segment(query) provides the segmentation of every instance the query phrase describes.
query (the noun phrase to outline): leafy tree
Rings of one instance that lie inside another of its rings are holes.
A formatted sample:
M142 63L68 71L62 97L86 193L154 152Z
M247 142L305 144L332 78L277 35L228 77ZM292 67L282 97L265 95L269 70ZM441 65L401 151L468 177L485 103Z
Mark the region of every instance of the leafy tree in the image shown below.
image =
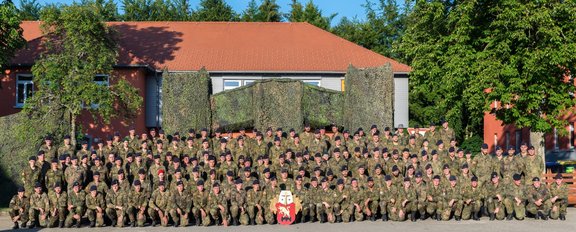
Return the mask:
M291 6L292 8L290 13L285 16L290 22L307 22L311 24L326 30L330 29L330 24L332 20L337 14L333 14L326 17L322 15L322 11L314 4L312 0L307 3L305 7L297 0L293 0Z
M39 4L37 0L20 0L19 5L20 5L19 9L22 20L38 20L40 17L40 12L42 8L40 4Z
M23 37L23 29L20 27L21 19L19 12L11 1L4 0L0 5L0 70L4 70L17 51L18 50L23 47L27 43Z
M237 14L233 11L232 7L223 0L201 0L199 9L192 13L192 21L236 21L238 18Z
M106 26L101 16L88 7L75 4L70 6L64 6L59 9L43 11L41 18L43 22L41 26L44 36L43 45L45 50L32 68L35 83L37 83L37 89L32 97L27 99L23 112L31 118L40 118L51 112L62 111L69 117L70 135L77 135L77 118L81 113L86 111L96 118L101 118L106 124L114 116L132 117L141 105L142 100L136 89L125 80L115 75L112 71L118 55L118 48L113 31ZM97 74L103 74L108 75L109 85L101 84L94 81ZM73 139L74 145L77 140Z
M576 101L573 96L575 89L573 80L570 75L570 70L575 70L576 58L569 52L576 48L576 3L572 1L553 0L543 1L500 0L466 1L452 2L437 0L433 1L417 1L414 10L409 18L408 28L399 48L405 54L405 58L412 67L410 97L423 107L422 118L425 112L434 112L438 115L446 115L450 122L466 129L466 135L470 132L481 133L481 122L484 112L491 110L504 123L531 130L531 142L543 154L543 133L552 131L554 127L564 133L568 122L564 117L573 112ZM490 104L495 101L500 102L502 107L490 110Z
M151 7L152 3L151 0L123 0L122 2L123 10L124 8L124 13L122 18L127 21L143 21L150 20L150 15Z
M80 5L85 5L90 7L106 21L117 21L119 20L119 16L116 3L112 0L82 0Z
M257 16L259 13L258 5L257 5L255 0L251 0L248 5L246 9L242 13L240 20L244 22L253 22L257 21Z
M265 22L278 22L282 21L282 13L279 11L280 7L276 2L276 0L263 0L259 7L258 8L258 13L256 17L256 21Z
M185 21L190 20L191 17L191 13L190 4L188 0L173 0L173 1L170 7L172 15L172 20L179 21Z
M171 9L171 1L169 0L163 1L165 0L154 0L151 4L149 13L148 20L153 21L168 21L172 20L173 15Z

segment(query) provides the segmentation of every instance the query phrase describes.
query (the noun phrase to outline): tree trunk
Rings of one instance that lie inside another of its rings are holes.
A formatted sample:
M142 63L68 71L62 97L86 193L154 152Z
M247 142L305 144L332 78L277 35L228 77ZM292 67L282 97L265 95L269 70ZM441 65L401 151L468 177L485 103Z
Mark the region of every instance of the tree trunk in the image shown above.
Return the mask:
M536 155L540 155L541 156L544 163L544 172L546 172L545 163L546 163L545 156L545 142L544 133L542 132L537 132L530 130L530 142L532 146L534 146L536 153Z
M70 116L70 121L71 135L70 133L71 140L71 144L76 150L76 124L77 116L71 113Z

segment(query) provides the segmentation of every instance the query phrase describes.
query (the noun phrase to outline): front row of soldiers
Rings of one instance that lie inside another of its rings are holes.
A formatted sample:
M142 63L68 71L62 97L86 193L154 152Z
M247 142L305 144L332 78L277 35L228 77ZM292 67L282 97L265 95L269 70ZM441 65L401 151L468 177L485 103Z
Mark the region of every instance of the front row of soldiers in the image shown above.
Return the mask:
M459 179L452 175L447 177L436 175L426 182L421 172L417 172L412 178L406 177L399 180L392 176L385 175L382 182L371 177L361 186L355 177L348 180L313 176L309 178L298 175L292 180L281 175L280 181L274 176L262 178L263 182L255 178L236 179L230 174L225 182L204 183L202 178L196 181L176 180L171 184L160 181L153 192L146 181L135 180L131 186L119 184L118 180L112 180L110 189L91 183L85 188L75 181L67 193L59 183L54 184L48 193L44 193L41 183L36 183L33 193L27 198L24 187L20 187L17 194L10 202L10 214L15 229L25 227L28 221L30 229L37 226L56 227L81 227L83 218L87 217L91 227L102 227L107 221L112 226L122 227L127 225L143 227L148 220L153 227L159 223L167 227L171 221L172 226L205 225L237 225L274 224L276 218L270 205L271 200L279 194L281 189L291 190L302 202L302 210L298 213L297 222L346 222L378 219L399 221L431 218L435 220L479 220L482 215L488 216L490 220L522 220L529 214L538 219L566 219L567 187L559 173L551 185L542 184L538 176L524 182L521 175L514 174L512 184L503 184L496 172L492 173L490 181L480 184L476 176Z

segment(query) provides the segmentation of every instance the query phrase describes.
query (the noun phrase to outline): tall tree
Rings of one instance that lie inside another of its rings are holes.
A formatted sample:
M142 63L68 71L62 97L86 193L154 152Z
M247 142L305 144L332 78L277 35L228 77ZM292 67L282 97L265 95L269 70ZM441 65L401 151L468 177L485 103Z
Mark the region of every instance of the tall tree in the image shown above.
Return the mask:
M118 50L113 31L106 26L101 15L95 12L89 7L74 4L55 10L43 11L41 18L43 22L41 26L44 35L43 46L45 50L32 68L34 83L38 83L34 95L26 101L23 111L32 118L38 118L54 111L62 111L69 116L70 133L74 139L77 134L78 116L83 112L87 111L96 118L101 118L106 124L114 116L130 117L135 115L142 103L142 99L135 88L122 78L112 73L113 66L116 62ZM107 75L104 77L95 77L100 74ZM74 145L76 140L72 139Z
M106 21L117 21L119 20L119 16L116 3L112 0L82 0L80 5L85 5L90 7Z
M4 0L0 5L0 71L3 71L9 63L15 54L17 50L25 46L26 42L23 36L23 29L20 27L21 19L19 12L11 1Z
M259 12L258 10L258 6L255 0L251 0L248 4L247 8L243 11L241 16L240 19L241 21L246 22L253 22L257 21L257 17Z
M122 0L122 5L124 12L123 17L122 15L123 20L130 21L143 21L150 20L150 15L151 7L152 3L151 0Z
M314 4L312 0L309 0L305 7L297 0L293 0L291 6L291 12L285 16L291 22L307 22L311 24L326 30L330 30L330 24L333 19L337 14L332 14L329 16L323 16L322 11L318 7L318 6Z
M575 99L572 94L576 91L569 71L576 70L576 57L569 52L576 48L576 3L572 1L553 0L539 1L504 0L428 1L417 1L413 12L409 18L408 28L399 48L405 55L404 57L412 67L410 98L425 106L427 112L434 112L438 115L447 115L449 121L477 133L481 132L481 121L485 111L490 111L506 124L512 124L521 128L528 128L532 131L531 142L535 147L540 147L539 154L543 154L543 133L552 131L555 127L561 132L565 132L568 121L564 120L567 115L574 112ZM491 109L490 104L497 101L501 107Z
M276 0L263 0L258 9L257 21L264 22L278 22L282 21L282 13L279 11L280 7L276 2Z
M22 20L39 20L40 16L40 12L42 8L40 4L39 4L37 0L20 0L19 5L20 5L19 9Z
M191 13L190 4L188 0L173 0L173 1L170 7L170 10L172 14L172 20L179 21L185 21L190 20L191 16Z
M197 10L193 12L192 17L192 21L236 21L238 18L237 14L233 11L232 7L223 0L201 0L200 6Z

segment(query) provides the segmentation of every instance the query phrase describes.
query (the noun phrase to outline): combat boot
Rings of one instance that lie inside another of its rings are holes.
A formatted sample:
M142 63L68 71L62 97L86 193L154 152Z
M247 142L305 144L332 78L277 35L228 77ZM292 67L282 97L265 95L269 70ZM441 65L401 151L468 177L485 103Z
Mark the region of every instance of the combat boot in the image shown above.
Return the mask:
M18 222L14 222L14 226L11 228L14 230L19 229L19 226Z
M158 224L157 223L155 220L152 220L152 225L150 226L154 227Z
M548 220L548 217L546 215L545 216L543 212L538 212L538 214L542 220Z
M179 225L179 221L177 220L175 220L174 225L174 227L178 227Z
M565 214L560 214L559 219L563 221L566 220Z
M325 223L326 221L326 216L323 214L321 214L320 217L320 223Z
M343 216L339 215L337 216L336 217L336 222L339 223L343 222L342 217Z
M64 221L59 221L58 227L61 228L65 227L64 226Z
M456 216L454 217L456 221L460 221L461 219L461 217L460 216Z
M436 213L436 219L437 221L441 221L442 219L441 218L441 214L440 213Z
M495 214L494 213L490 213L489 216L490 219L488 220L492 221L495 220Z
M426 213L424 212L425 213L420 213L420 220L422 220L422 221L426 219Z
M92 221L91 220L90 225L91 228L95 227L95 223L96 222Z
M510 214L506 216L506 220L510 221L511 220L513 219L513 214Z
M416 222L417 218L416 217L416 212L412 212L410 215L410 218L412 222Z
M388 219L387 214L383 214L382 217L382 221L388 221Z
M488 213L487 207L483 206L482 205L481 210L482 214L485 216L489 216L489 211Z
M376 216L377 215L373 214L372 215L370 218L371 221L376 221Z
M238 219L236 217L232 217L232 223L234 226L238 226Z
M479 217L479 212L474 213L472 215L472 219L476 221L480 220Z
M255 219L254 218L250 218L249 221L250 221L249 224L251 225L255 225Z
M195 226L200 226L200 222L201 224L200 219L199 217L195 217Z
M135 227L136 226L135 222L130 222L130 227Z

